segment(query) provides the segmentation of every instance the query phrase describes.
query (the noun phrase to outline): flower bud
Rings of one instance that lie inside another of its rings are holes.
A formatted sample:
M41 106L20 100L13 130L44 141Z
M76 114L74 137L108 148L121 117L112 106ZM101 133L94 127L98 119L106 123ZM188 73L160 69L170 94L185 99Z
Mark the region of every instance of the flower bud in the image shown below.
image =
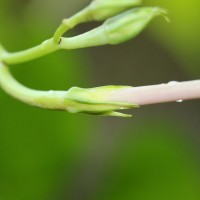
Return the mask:
M118 44L128 40L135 37L144 30L144 29L153 18L159 15L163 15L167 20L167 11L164 9L156 7L139 7L141 8L136 8L126 11L107 20L100 26L92 30L77 36L70 38L62 38L62 42L60 44L60 48L67 49L74 49L81 48L111 44Z
M167 13L168 12L164 9L157 7L143 7L139 8L135 8L127 11L109 19L103 24L107 38L109 44L116 44L121 43L134 37L138 35L148 24L153 18L159 15L162 15L166 17Z
M66 109L68 112L75 113L86 113L96 115L110 116L125 117L131 117L131 115L123 114L124 113L114 112L117 110L129 109L131 108L138 107L138 105L126 102L111 102L108 100L108 96L112 94L112 93L123 89L129 87L127 86L104 86L100 87L92 88L87 89L75 87L73 87L69 90L68 91L65 98Z
M140 5L142 2L142 0L95 0L91 2L91 3L87 8L89 12L89 16L91 20L101 21L113 16L125 10L134 6Z

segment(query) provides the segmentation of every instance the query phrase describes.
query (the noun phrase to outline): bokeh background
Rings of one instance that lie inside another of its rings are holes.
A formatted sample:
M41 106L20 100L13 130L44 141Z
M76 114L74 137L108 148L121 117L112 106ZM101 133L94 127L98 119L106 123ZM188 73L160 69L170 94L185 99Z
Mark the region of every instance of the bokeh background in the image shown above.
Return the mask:
M63 112L43 110L26 105L13 99L0 90L0 200L127 200L200 200L199 168L200 124L200 101L196 100L180 103L170 103L143 107L129 112L135 116L130 119L122 119L106 117L98 117L81 114L70 114ZM28 63L11 66L11 70L17 80L29 87L42 90L66 90L72 86L91 87L113 84L138 86L163 83L174 80L181 81L199 79L200 73L200 0L167 0L146 0L143 4L161 6L169 10L171 23L167 23L161 18L155 19L142 34L133 40L117 46L108 46L69 51L61 51ZM17 51L31 47L52 36L56 28L64 17L68 17L88 4L90 0L0 0L0 42L10 51ZM98 25L96 22L79 26L67 35L74 35L88 30Z

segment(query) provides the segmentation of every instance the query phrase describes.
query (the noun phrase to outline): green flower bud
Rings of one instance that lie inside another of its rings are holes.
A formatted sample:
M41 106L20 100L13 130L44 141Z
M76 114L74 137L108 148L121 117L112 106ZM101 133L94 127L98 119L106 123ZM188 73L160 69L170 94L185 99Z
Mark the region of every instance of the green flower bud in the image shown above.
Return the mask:
M164 9L157 7L143 7L141 8L137 8L129 10L112 18L107 20L104 24L105 34L107 35L107 39L109 44L116 44L121 43L130 39L138 35L148 24L154 17L161 15L166 16L168 12Z
M129 117L132 115L122 114L124 113L115 112L115 110L120 110L133 108L138 106L131 103L125 102L111 102L107 100L108 95L109 95L113 92L126 88L128 87L126 86L101 86L103 87L99 87L87 89L75 87L73 87L69 90L68 91L66 96L65 99L66 110L69 112L74 113L86 113L96 115L112 116L125 117Z
M100 26L92 30L80 35L70 38L62 38L62 41L60 45L60 48L66 49L70 46L71 49L74 49L94 46L98 46L108 44L118 44L128 40L135 37L141 32L144 30L144 29L153 18L160 15L164 16L167 20L167 11L164 9L157 7L142 7L138 8L135 8L124 12L107 20Z
M56 31L54 35L54 39L55 43L59 43L60 38L66 31L75 27L76 25L90 21L100 21L105 20L127 9L137 5L141 4L142 0L93 0L89 5L79 12L75 14L75 15L68 19L64 19L61 24Z
M139 5L142 3L142 0L95 0L91 2L91 3L86 9L90 10L89 11L90 19L93 20L99 21L104 20L117 14L125 10L134 6Z

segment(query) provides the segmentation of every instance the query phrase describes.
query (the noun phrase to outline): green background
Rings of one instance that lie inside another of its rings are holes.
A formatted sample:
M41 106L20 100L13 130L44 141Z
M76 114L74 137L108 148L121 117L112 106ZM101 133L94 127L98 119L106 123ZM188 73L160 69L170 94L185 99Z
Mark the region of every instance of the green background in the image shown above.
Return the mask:
M0 90L0 200L62 200L66 199L75 200L166 200L200 200L199 182L200 108L199 100L190 101L181 103L172 103L149 106L129 111L134 117L130 119L123 119L91 116L82 114L69 114L65 112L51 111L31 107L15 100ZM165 23L162 18L155 19L142 34L133 40L117 46L109 46L78 50L58 52L28 63L11 66L12 73L20 82L29 87L42 90L66 90L72 86L91 87L114 84L138 86L163 83L174 80L181 81L199 79L200 71L200 28L199 24L200 14L200 0L169 1L147 0L143 4L161 6L169 10L171 23ZM71 15L85 6L90 1L82 0L67 1L61 0L0 0L0 42L10 51L17 51L31 47L51 37L62 19ZM97 23L91 23L78 26L70 35L81 33L98 25Z

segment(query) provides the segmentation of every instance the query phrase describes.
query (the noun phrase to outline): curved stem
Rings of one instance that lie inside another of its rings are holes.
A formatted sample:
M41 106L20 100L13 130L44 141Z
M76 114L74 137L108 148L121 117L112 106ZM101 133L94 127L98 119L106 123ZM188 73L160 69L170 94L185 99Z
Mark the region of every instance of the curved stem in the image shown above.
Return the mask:
M25 103L35 106L40 107L51 109L65 109L65 106L63 102L66 94L66 92L62 91L40 91L31 89L26 87L22 85L13 78L9 71L8 67L0 61L0 86L10 95Z
M102 34L103 30L102 27L100 27L93 30L80 35L69 38L60 38L60 43L58 44L55 43L52 38L45 41L39 45L29 49L13 53L11 52L2 51L2 53L0 49L1 58L1 62L2 61L7 64L16 64L25 62L33 60L41 57L56 51L58 50L65 49L65 50L82 48L94 46L99 46L104 45L107 43L107 39L105 34Z
M104 45L109 43L105 30L103 26L100 26L92 30L74 37L67 38L61 37L59 44L55 43L53 38L51 38L41 43L41 44L26 50L21 51L13 53L4 51L0 49L1 59L4 63L9 64L16 64L26 62L43 56L49 54L58 50L64 49L67 50L84 48L88 47L99 46Z
M87 20L88 16L88 9L86 9L88 8L84 9L77 13L73 16L67 19L64 19L61 24L57 29L54 34L53 39L56 44L58 44L60 39L64 33L73 28L79 24L89 21Z
M123 109L127 109L135 107L135 105L124 102L109 102L104 99L104 95L99 95L103 97L98 98L99 93L102 94L107 93L107 91L110 91L110 87L103 87L91 89L85 89L81 88L73 87L67 91L41 91L30 89L24 86L15 80L10 73L8 67L4 63L0 62L0 85L4 91L13 97L27 104L43 108L51 109L64 110L73 113L77 113L79 112L91 114L112 116L125 117L130 117L130 115L122 114L124 113L115 112L115 110ZM114 87L115 90L118 87Z
M29 49L22 51L14 53L7 52L3 52L1 55L1 60L6 63L9 64L15 64L24 62L28 61L41 57L45 55L53 52L59 49L60 48L58 44L57 45L54 43L52 38L43 42L39 45Z
M66 91L41 91L30 89L22 85L15 80L10 73L8 67L0 61L0 85L7 93L21 101L28 104L39 107L50 109L66 110L73 113L81 112L99 115L117 116L124 117L129 117L129 115L124 114L116 112L114 110L124 109L128 109L136 107L140 105L154 104L168 102L182 102L183 100L196 99L200 99L200 80L183 82L177 82L173 81L166 84L139 87L113 86L104 86L96 88L92 88L86 89L74 87Z

